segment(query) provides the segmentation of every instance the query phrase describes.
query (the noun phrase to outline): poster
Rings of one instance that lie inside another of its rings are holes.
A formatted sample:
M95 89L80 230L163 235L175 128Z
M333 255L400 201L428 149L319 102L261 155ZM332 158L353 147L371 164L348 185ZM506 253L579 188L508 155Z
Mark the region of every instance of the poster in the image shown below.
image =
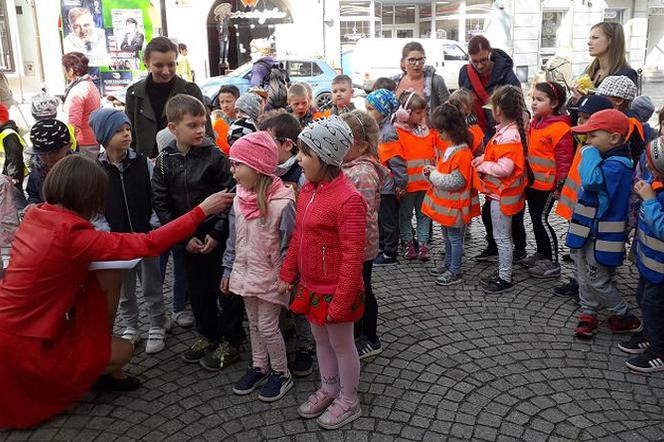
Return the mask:
M139 58L139 52L144 48L145 38L145 32L143 22L142 11L139 9L111 9L113 35L115 40L116 51L120 51L132 53L134 57Z
M101 6L100 2L64 0L62 18L64 39L63 40L63 47L64 53L73 52L79 52L85 54L89 60L89 66L95 67L107 64L108 56L106 35L106 31L103 25L103 20ZM100 18L95 19L95 8L98 8L99 14L97 14ZM102 26L98 26L101 22Z
M131 84L133 79L132 72L130 71L107 71L105 72L100 72L100 79L103 86L105 95L122 95L118 93Z

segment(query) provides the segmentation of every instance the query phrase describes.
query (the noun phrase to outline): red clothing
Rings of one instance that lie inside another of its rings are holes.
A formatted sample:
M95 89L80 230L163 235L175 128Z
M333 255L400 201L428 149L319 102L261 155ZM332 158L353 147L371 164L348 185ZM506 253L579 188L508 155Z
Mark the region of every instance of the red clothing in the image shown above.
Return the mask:
M323 294L332 294L333 298L329 306L328 315L336 322L348 322L353 320L353 305L363 288L362 272L364 261L366 214L366 207L362 197L343 173L329 183L306 183L299 194L296 219L296 227L292 237L287 255L281 269L280 277L283 281L294 283L299 273L301 283L308 291Z
M570 131L565 135L564 135L554 148L554 156L556 164L556 174L555 183L565 180L571 166L574 155L574 141ZM564 115L552 115L543 119L536 117L533 118L531 122L531 128L538 129L544 128L556 122L563 122L571 126L571 122L568 116Z
M64 410L82 397L107 366L110 355L110 336L106 299L93 274L88 269L90 262L101 260L119 260L158 255L194 233L197 225L206 218L200 207L149 234L125 234L96 231L88 221L67 210L46 203L29 211L21 225L13 243L9 267L0 285L0 408L0 427L20 428L34 425Z

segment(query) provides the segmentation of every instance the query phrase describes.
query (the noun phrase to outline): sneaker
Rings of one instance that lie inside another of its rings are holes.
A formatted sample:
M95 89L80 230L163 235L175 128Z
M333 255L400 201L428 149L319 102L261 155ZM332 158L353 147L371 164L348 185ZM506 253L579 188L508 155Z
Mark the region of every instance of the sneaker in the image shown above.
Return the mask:
M228 366L240 359L240 353L239 348L231 345L227 342L223 342L215 349L211 352L208 353L199 360L200 365L207 370L212 371L218 371L228 367Z
M455 275L448 271L441 275L436 278L436 284L442 286L448 286L463 283L460 273Z
M527 255L527 254L526 250L516 250L516 248L513 252L513 263L516 264L520 264L526 259Z
M381 253L374 259L373 264L375 266L383 266L387 265L396 264L398 263L396 256L391 256L384 254L386 253Z
M500 276L496 275L496 277L486 282L482 288L484 293L491 294L497 294L505 292L511 290L513 287L513 283L503 280Z
M132 327L128 327L121 333L121 338L126 340L130 342L135 347L140 340L140 336L137 329L136 329Z
M623 341L618 344L618 348L622 351L629 354L639 354L645 351L650 347L650 343L642 333L634 333L628 341Z
M298 414L305 419L311 419L316 418L322 414L332 403L336 398L328 395L321 387L317 391L310 395L306 402L305 402L298 407Z
M263 384L268 377L270 373L263 373L260 368L255 368L250 366L246 371L242 378L235 384L232 390L236 395L247 395L251 393L258 387Z
M157 353L161 351L165 348L166 332L166 328L156 327L150 327L148 334L148 339L146 344L146 348L145 352L148 354L152 354Z
M438 276L443 274L447 272L448 271L448 267L441 263L441 264L430 269L430 274L434 276Z
M423 244L419 246L418 258L420 261L427 262L430 258L429 249L428 245L424 244Z
M213 351L218 345L204 338L199 338L191 347L182 354L181 358L185 361L191 363L197 363L207 354Z
M642 353L626 361L626 366L632 370L641 373L651 373L664 370L664 356L659 356L651 352L649 348Z
M557 279L560 275L561 269L559 264L546 259L537 263L535 266L528 268L528 272L531 277L538 279Z
M627 313L627 314L621 317L616 315L609 317L607 321L608 328L610 329L612 333L616 334L633 333L642 331L643 327L642 326L641 320L631 313Z
M573 263L574 261L570 254L568 253L562 255L562 261L568 263Z
M293 375L296 377L305 377L310 375L313 371L313 359L311 350L296 350L295 354L295 358L293 364Z
M534 267L535 266L541 261L546 259L544 256L538 253L534 253L534 254L529 256L521 261L520 263L523 267L528 268Z
M265 402L273 402L278 400L284 396L294 385L292 377L288 371L285 375L271 370L266 384L262 387L258 396L258 399Z
M498 259L498 252L496 249L486 248L479 255L475 256L474 260L481 262L487 261L496 262Z
M405 259L409 260L413 260L417 259L417 252L414 245L413 241L410 241L405 243L405 250L406 248L405 255Z
M382 353L383 349L380 340L372 341L366 338L362 337L355 340L355 344L357 349L360 360L375 356Z
M484 276L480 278L480 280L481 284L485 284L499 277L499 273L497 270L487 276Z
M175 324L180 327L187 328L191 327L194 323L194 318L193 313L187 310L182 311L173 313L172 318Z
M579 317L579 321L575 329L575 335L580 338L587 339L592 338L598 329L598 325L597 316L590 314L580 314Z
M322 415L318 417L317 421L321 428L331 430L337 429L361 417L361 409L359 400L353 405L346 404L339 399L335 399L333 403L326 409Z
M569 282L554 288L553 291L554 295L560 297L578 297L579 293L579 288L578 284L576 280L572 278L570 278Z
M139 379L126 373L124 378L117 378L106 374L98 378L91 388L94 390L99 390L117 392L126 392L133 391L139 388L141 384Z

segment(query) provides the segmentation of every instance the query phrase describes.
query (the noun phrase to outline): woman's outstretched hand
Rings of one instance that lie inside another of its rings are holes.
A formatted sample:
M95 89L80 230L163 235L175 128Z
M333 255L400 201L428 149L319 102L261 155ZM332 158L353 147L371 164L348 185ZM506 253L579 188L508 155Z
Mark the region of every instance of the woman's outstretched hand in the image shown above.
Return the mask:
M203 211L206 216L215 215L221 212L230 207L236 194L232 193L222 192L217 192L207 197L199 206Z

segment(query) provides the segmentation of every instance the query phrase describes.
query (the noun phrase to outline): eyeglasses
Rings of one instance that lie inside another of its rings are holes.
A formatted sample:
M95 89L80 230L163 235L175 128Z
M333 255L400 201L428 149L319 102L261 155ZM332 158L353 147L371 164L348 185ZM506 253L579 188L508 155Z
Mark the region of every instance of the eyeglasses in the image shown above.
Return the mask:
M422 58L410 58L406 59L406 61L409 65L413 66L418 65L424 65L426 61L426 58L424 57L420 57Z
M491 55L487 56L478 60L472 60L470 61L473 66L483 65L489 63L491 60Z

